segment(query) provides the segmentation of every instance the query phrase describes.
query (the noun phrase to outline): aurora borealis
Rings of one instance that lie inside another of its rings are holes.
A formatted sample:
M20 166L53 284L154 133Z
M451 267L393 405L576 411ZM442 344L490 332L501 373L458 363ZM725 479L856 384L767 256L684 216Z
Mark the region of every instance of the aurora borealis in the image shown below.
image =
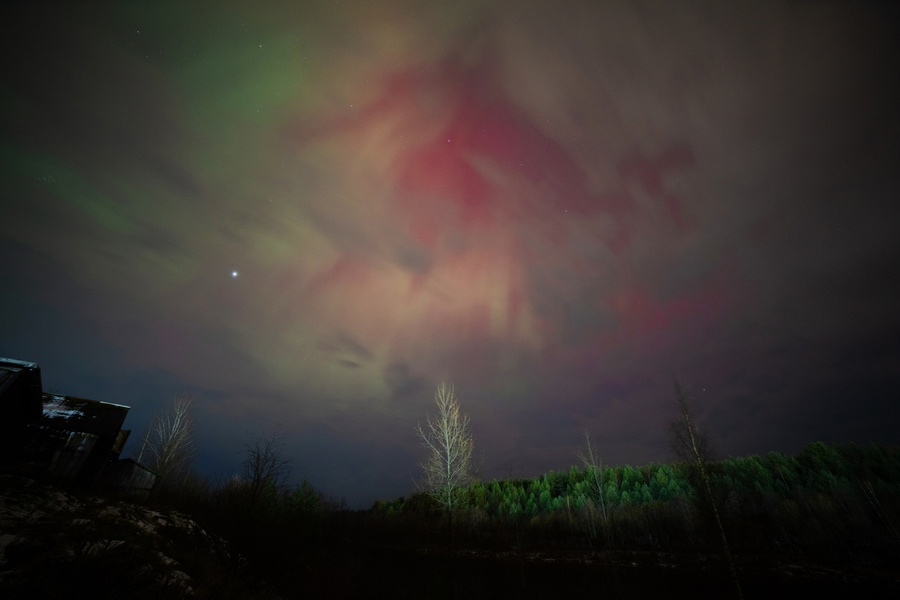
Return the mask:
M586 428L608 463L667 461L666 426L674 411L673 375L694 395L723 455L798 450L809 442L900 442L900 213L897 10L884 3L799 2L188 2L3 5L2 26L0 217L0 355L40 363L46 386L59 392L133 406L127 424L140 431L151 414L182 393L194 397L199 469L227 477L248 437L278 425L285 434L295 475L357 507L411 492L422 455L413 427L431 411L433 390L441 380L452 381L472 424L483 477L529 476L569 467Z

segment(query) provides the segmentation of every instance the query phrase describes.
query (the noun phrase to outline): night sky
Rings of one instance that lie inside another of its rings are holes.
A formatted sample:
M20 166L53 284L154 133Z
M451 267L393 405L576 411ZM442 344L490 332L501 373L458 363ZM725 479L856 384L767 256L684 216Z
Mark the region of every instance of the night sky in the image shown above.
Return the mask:
M126 425L140 434L151 416L181 394L193 397L199 471L221 482L236 471L244 444L277 426L283 432L294 475L355 508L413 492L424 453L413 429L433 411L433 393L440 380L452 381L471 422L483 478L529 477L572 466L586 428L608 464L670 461L666 425L674 415L673 376L688 389L722 456L799 450L810 442L900 443L900 36L900 13L887 2L350 2L216 2L5 3L0 11L0 356L39 362L46 390L132 406Z

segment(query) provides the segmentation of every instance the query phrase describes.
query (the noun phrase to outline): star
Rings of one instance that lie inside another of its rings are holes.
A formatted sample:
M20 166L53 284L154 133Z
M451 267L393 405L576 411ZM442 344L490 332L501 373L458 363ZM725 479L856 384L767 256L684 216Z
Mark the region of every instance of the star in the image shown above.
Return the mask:
M232 278L236 278L238 276L238 272L233 270L231 274Z

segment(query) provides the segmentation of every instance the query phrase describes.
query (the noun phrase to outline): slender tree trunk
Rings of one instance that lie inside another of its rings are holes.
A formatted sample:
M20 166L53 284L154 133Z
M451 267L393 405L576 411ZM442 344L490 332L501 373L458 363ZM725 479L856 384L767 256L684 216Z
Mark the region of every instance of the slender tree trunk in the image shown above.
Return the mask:
M706 467L707 439L699 434L695 427L685 394L677 379L675 385L679 408L681 415L680 431L673 443L678 453L678 446L688 444L690 453L698 466L700 474L721 540L723 551L729 566L737 597L743 600L743 595L733 557L731 553L726 534L712 490L710 479Z

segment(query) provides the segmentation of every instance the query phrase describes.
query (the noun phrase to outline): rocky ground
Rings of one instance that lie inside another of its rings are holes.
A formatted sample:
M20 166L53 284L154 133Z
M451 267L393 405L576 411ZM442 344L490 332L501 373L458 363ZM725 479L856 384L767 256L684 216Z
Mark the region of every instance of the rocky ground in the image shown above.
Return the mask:
M83 597L106 598L261 597L272 597L263 587L249 581L239 558L230 553L227 542L209 534L192 519L172 510L156 509L126 501L76 493L20 477L0 475L0 596L7 598Z
M254 570L224 540L204 530L194 519L171 509L62 489L22 477L0 474L0 599L78 597L105 598L276 598L280 597L365 598L386 595L396 598L498 598L514 593L520 597L551 597L574 596L630 598L662 597L719 598L733 596L733 586L722 560L712 555L683 555L654 552L611 552L458 549L449 553L445 547L426 547L419 544L393 544L390 536L360 539L359 522L340 529L344 534L313 536L306 546L272 550L265 560L267 581L279 586L278 591L260 578L258 564ZM896 598L900 592L900 572L894 560L879 560L868 566L848 566L756 556L739 556L738 571L746 598L770 597L775 592L798 596L810 593L821 599L855 597Z

